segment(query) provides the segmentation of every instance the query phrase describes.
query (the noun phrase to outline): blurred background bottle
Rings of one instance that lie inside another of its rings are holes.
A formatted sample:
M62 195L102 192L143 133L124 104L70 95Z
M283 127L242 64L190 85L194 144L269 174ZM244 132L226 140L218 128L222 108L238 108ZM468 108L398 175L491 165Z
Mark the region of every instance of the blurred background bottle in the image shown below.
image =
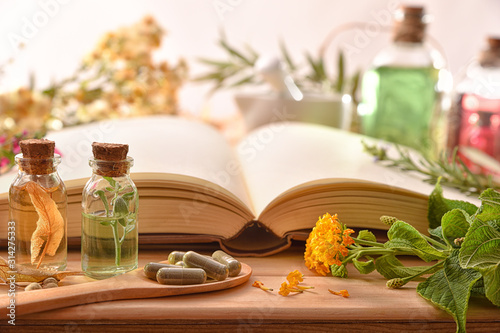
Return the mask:
M453 107L449 121L449 128L448 147L450 151L457 146L460 148L458 152L460 156L472 170L477 172L491 170L491 157L500 163L500 37L487 37L487 48L480 52L476 58L466 68L465 72L457 82Z
M402 6L394 15L392 43L380 51L373 60L371 68L364 74L362 82L362 101L358 108L362 131L366 135L379 138L417 149L428 156L434 156L446 147L446 111L449 107L450 102L446 92L451 91L452 81L450 73L444 68L445 64L444 58L441 53L424 42L426 25L429 19L421 6Z

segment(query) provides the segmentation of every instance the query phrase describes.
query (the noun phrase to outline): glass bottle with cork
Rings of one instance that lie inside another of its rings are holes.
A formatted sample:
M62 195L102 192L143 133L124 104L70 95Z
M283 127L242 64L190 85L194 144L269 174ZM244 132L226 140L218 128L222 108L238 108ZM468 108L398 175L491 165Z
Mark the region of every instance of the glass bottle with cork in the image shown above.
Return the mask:
M9 188L9 227L15 228L15 256L16 264L37 268L59 270L65 270L67 263L67 194L65 186L57 171L57 167L61 161L61 157L54 153L55 145L53 141L41 139L20 140L21 153L15 157L19 172Z
M467 66L464 75L457 83L455 91L455 99L449 119L449 128L448 147L451 152L455 147L459 147L458 154L474 172L484 172L493 171L487 167L495 164L488 160L493 159L500 163L500 37L489 36L487 40L487 47Z
M128 145L124 144L98 143L92 143L93 158L89 158L89 164L92 168L93 173L83 190L82 205L82 218L81 259L82 269L87 276L97 279L102 279L125 273L138 267L138 226L137 222L138 206L138 196L137 189L130 177L130 169L133 165L133 157L127 157Z
M451 76L444 68L444 59L439 52L425 43L425 30L428 19L423 7L415 6L402 6L395 14L393 29L393 42L387 47L379 52L375 58L370 69L364 74L362 82L362 101L359 106L358 112L361 118L362 126L362 132L366 135L379 138L417 149L429 156L436 154L444 148L446 135L445 122L445 92L451 91Z

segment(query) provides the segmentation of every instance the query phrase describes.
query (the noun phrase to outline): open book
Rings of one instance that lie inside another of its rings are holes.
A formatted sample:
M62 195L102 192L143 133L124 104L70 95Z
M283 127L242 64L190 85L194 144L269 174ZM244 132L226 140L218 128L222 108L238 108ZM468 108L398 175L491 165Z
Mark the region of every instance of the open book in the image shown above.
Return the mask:
M235 146L231 146L219 132L205 124L175 117L160 116L154 117L107 121L62 130L48 135L63 155L59 171L68 189L68 237L79 240L81 229L81 195L83 187L92 173L87 161L91 154L91 143L95 141L130 144L129 155L136 159L131 171L132 177L139 190L139 230L141 243L198 242L219 241L225 250L234 254L261 255L272 253L287 247L292 239L304 240L319 217L326 212L337 213L341 221L349 226L381 229L388 228L378 220L381 215L391 215L410 223L421 231L427 232L427 197L434 188L411 175L375 164L370 156L362 152L362 136L324 126L300 123L276 123L259 128L245 137ZM8 213L8 188L17 171L13 170L0 178L0 239L6 240ZM460 193L447 192L449 198L465 199Z

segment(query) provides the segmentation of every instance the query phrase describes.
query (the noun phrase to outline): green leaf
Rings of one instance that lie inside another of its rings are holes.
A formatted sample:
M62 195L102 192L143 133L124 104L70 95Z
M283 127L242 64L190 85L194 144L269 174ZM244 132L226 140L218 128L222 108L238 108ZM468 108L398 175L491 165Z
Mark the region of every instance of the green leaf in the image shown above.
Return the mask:
M488 221L491 226L495 227L496 230L500 231L500 193L495 191L492 189L486 189L478 198L483 202L477 213L476 217L484 221Z
M224 48L230 55L236 56L235 57L240 59L246 64L250 66L254 66L254 62L252 62L252 60L247 59L245 56L229 45L227 41L225 40L225 36L221 36L221 38L219 41L219 43L223 49Z
M279 44L282 55L290 71L290 72L294 72L296 70L296 66L293 61L283 40L282 41L281 39Z
M500 232L488 222L482 220L477 216L467 233L460 249L460 265L464 268L469 268L486 269L499 263L500 263Z
M358 70L354 75L351 80L352 81L351 85L350 94L352 98L355 105L357 105L358 104L357 93L359 86L361 75L361 71Z
M338 92L342 92L344 85L345 68L343 51L339 50L338 54L337 71L336 90Z
M244 77L233 83L228 86L230 88L235 87L249 83L253 82L254 78L255 80L255 76L253 73L249 75L245 77Z
M472 220L469 214L463 210L459 209L453 209L443 215L441 224L442 226L442 234L445 241L449 246L454 247L459 247L459 245L455 245L454 240L457 238L465 237L466 234L469 228L472 223Z
M115 189L117 188L117 184L114 178L113 177L109 177L105 176L103 177L107 182L108 180L108 182L111 186L112 187Z
M485 221L481 218L499 217L491 211L497 210L498 206L491 201L483 201L481 208L482 212L477 215L467 233L461 247L459 257L460 265L464 268L473 268L478 270L483 274L484 281L485 296L494 304L500 307L500 232L496 220Z
M359 261L355 258L352 259L352 262L356 269L362 274L368 274L375 270L374 258L367 257L368 261Z
M129 225L128 223L125 230L125 234L127 234L133 230L134 230L136 225L135 223L135 219L129 219Z
M128 192L124 194L123 193L122 198L127 202L128 202L132 199L134 198L135 194L135 192Z
M103 203L106 213L106 215L109 215L109 208L107 199L104 191L102 190L98 190L94 192L95 194L95 195L99 196L99 197Z
M484 279L482 278L475 283L471 290L471 296L484 297L485 297Z
M371 231L367 230L363 230L359 231L357 238L360 239L369 241L376 242L377 240L375 236Z
M317 61L313 59L312 55L308 53L306 53L306 58L308 62L312 69L312 75L309 77L314 81L320 83L325 80L327 79L323 61L322 58L318 59Z
M415 228L409 224L403 221L396 221L391 227L387 233L389 240L383 245L387 248L406 250L412 251L423 260L427 262L434 260L446 258L447 255L431 246Z
M457 333L466 333L466 316L471 290L475 284L481 277L480 273L471 269L463 269L458 262L458 250L454 250L450 256L445 260L443 268L431 276L425 281L420 283L417 288L417 292L424 298L430 301L446 311L453 316L457 325Z
M229 62L224 61L220 61L204 58L199 58L198 61L207 65L209 65L217 67L223 68L233 65Z
M470 203L464 201L444 199L443 192L441 187L439 181L438 181L435 186L434 190L429 197L428 218L429 224L429 228L435 228L441 225L441 220L444 215L449 211L456 208L462 209L470 215L473 215L477 210L477 206Z
M348 273L347 269L345 265L336 265L334 264L330 266L330 268L332 276L344 278L346 278L348 277Z
M442 231L442 227L440 226L436 227L438 228L430 229L428 230L430 235L436 240L440 241L441 243L445 244L443 237Z
M99 222L101 225L106 226L112 225L115 220L102 220L104 221L99 221Z
M481 269L480 272L482 273L484 281L484 286L485 296L495 305L500 307L500 262L496 265L492 266L487 269Z
M118 222L124 227L125 227L127 223L123 217L127 215L129 212L129 208L127 202L121 197L117 197L117 198L114 205L114 209L113 213L114 217L118 218Z
M375 262L376 270L384 277L389 280L395 278L403 278L416 275L421 273L429 268L429 266L417 266L405 267L394 254L387 254L377 258ZM438 266L434 271L429 271L428 274L430 274L440 269Z

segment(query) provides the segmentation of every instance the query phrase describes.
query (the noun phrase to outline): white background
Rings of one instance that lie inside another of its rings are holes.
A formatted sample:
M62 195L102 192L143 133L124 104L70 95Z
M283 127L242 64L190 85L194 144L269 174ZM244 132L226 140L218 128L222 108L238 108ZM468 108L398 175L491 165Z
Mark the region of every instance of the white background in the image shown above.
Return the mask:
M0 91L8 91L27 84L29 73L35 73L38 89L46 86L51 80L67 77L73 72L83 57L92 50L101 35L120 26L134 23L147 14L153 15L168 33L156 57L174 63L181 56L188 61L193 77L207 69L195 61L200 57L220 58L226 55L215 45L220 29L224 30L230 42L239 47L247 43L263 54L278 54L278 39L283 39L297 61L301 61L306 50L315 54L331 30L345 23L363 21L371 24L370 38L361 30L352 30L337 36L332 43L325 61L334 65L336 47L354 46L358 52L350 52L347 61L350 72L366 67L378 49L388 42L391 35L378 29L390 27L386 16L398 2L385 0L225 0L143 0L139 1L125 0L59 0L26 1L0 0L0 65L10 58L16 59L0 75ZM452 74L456 75L485 44L486 35L500 35L500 1L494 0L426 0L414 3L423 4L432 18L428 31L444 50ZM230 92L218 93L207 101L205 93L211 86L189 83L181 91L181 106L183 110L197 114L208 107L214 116L229 116L235 111ZM51 4L52 11L47 21L38 28L34 36L30 37L24 50L18 52L9 40L14 34L21 36L27 21L33 23L43 10L44 4Z

